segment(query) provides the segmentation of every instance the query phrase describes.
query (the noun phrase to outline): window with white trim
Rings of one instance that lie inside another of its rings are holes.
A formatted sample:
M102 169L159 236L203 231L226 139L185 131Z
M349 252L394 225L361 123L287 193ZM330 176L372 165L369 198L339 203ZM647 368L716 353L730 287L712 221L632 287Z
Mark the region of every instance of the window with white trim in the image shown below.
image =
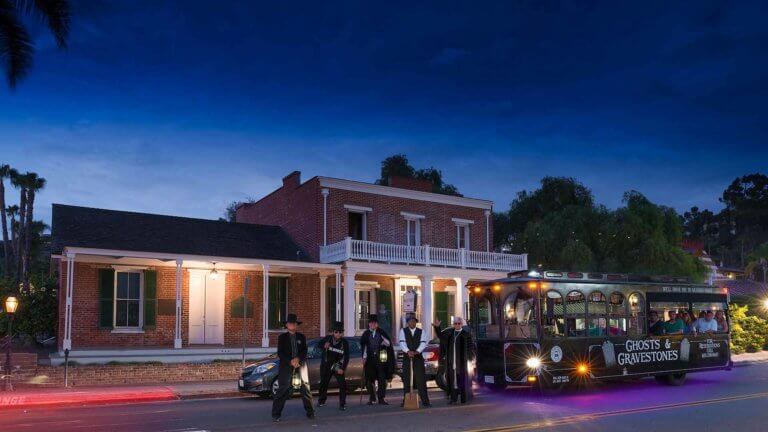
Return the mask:
M412 218L408 218L406 221L406 244L409 246L419 246L421 242L421 224L419 219Z
M142 306L142 296L143 292L142 285L143 281L142 272L138 271L115 271L114 317L114 328L129 328L134 329L141 328Z
M470 243L470 224L457 224L456 227L457 249L469 249Z

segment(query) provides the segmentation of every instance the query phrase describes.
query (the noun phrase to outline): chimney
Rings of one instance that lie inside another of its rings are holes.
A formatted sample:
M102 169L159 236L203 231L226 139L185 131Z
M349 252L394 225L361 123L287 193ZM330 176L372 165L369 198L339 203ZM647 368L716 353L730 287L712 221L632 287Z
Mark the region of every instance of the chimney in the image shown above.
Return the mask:
M288 189L295 189L299 187L301 183L301 175L300 171L293 171L282 179L283 184L283 188Z
M433 186L431 181L427 180L418 179L402 176L389 176L389 186L404 189L426 192L432 192Z

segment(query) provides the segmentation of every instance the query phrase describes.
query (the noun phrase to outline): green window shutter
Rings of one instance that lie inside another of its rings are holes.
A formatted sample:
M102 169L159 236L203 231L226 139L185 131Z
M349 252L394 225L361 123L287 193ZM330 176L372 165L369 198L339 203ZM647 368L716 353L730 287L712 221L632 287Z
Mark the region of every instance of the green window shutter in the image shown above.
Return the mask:
M434 292L434 312L435 318L442 321L441 327L449 326L448 319L449 319L448 300L448 292Z
M283 277L269 277L268 290L268 322L270 330L277 330L282 328L282 322L285 318L287 305L286 303L287 291L287 278Z
M152 329L156 327L157 305L157 275L156 271L145 270L144 273L144 323L143 327L146 329Z
M99 296L99 311L98 326L102 329L112 329L114 321L114 283L115 273L114 269L104 268L99 270L98 276Z

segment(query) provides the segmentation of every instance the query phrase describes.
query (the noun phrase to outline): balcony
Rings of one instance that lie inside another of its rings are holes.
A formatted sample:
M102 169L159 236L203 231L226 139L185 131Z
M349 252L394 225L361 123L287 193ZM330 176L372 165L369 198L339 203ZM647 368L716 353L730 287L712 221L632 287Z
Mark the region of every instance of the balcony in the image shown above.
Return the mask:
M456 249L431 247L428 245L412 246L355 240L348 237L344 240L333 244L320 247L320 263L335 263L352 260L389 263L423 265L510 272L527 269L527 254L518 255Z

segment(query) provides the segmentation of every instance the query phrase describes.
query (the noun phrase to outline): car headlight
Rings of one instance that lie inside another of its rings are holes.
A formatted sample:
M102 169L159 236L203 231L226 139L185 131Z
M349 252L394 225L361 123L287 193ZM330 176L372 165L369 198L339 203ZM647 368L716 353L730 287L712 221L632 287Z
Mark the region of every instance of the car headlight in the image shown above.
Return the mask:
M526 364L529 368L534 369L538 369L541 365L541 360L537 357L531 357L526 360Z
M257 374L261 374L265 373L275 367L276 367L276 363L272 362L274 363L269 363L261 365L260 365L255 369L255 373Z

